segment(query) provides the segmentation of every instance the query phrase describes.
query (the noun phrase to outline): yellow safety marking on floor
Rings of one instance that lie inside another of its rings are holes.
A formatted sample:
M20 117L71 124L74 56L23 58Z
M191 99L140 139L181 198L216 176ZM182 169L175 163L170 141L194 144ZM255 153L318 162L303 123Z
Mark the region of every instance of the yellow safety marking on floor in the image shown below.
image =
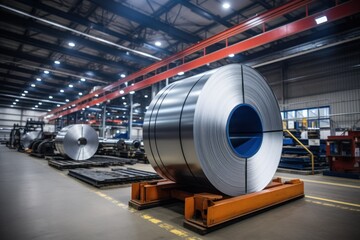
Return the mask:
M356 207L360 208L360 204L351 203L347 202L339 201L325 198L317 197L313 196L305 195L306 198L308 198L322 201L334 203L350 206Z
M151 216L151 215L143 213L135 209L131 208L127 205L116 200L102 192L95 190L91 191L93 192L104 199L108 200L108 201L117 206L123 209L135 214L139 216L143 219L179 237L185 240L202 240L201 238L194 236L192 236L187 232L185 230L179 229L171 225Z
M333 207L338 208L345 210L355 211L356 212L360 212L360 209L345 207L338 205L334 204L330 204L318 201L314 201L309 199L304 200L307 202L309 202L315 204L321 205L329 207Z
M322 181L312 180L304 179L300 179L301 181L306 182L316 183L328 185L338 186L352 188L360 189L360 183L359 186L355 185L345 184L335 183ZM293 178L288 177L280 176L275 176L278 177L285 179L295 179L292 177Z

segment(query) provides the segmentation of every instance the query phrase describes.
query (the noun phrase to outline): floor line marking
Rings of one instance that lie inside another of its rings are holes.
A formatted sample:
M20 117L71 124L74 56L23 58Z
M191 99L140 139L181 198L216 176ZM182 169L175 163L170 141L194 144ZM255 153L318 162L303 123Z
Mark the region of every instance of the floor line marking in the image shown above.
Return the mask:
M167 231L168 232L180 237L185 240L201 240L203 239L195 236L192 236L186 231L182 229L179 229L170 224L166 223L159 219L153 217L147 213L142 213L139 211L133 208L131 208L127 205L116 200L104 193L98 190L92 190L93 193L104 199L105 199L113 204L118 207L122 209L126 210L139 216L143 219Z
M360 186L345 184L335 183L322 181L312 180L304 179L300 179L301 181L315 183L323 184L328 185L338 186L352 188L360 189ZM294 179L294 177L289 178L291 177L280 176L276 175L278 177L286 179Z
M360 208L360 204L351 203L347 202L340 201L324 198L318 197L307 195L304 196L307 198L317 200L328 202L340 204L350 206L356 207Z

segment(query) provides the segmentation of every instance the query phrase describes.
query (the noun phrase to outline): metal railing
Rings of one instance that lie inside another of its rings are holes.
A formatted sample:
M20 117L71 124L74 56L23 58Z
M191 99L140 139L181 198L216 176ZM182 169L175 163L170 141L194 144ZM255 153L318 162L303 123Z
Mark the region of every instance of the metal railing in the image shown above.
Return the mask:
M300 146L301 146L310 154L311 160L312 175L314 175L314 156L312 152L302 143L288 130L286 129L282 130L291 136Z

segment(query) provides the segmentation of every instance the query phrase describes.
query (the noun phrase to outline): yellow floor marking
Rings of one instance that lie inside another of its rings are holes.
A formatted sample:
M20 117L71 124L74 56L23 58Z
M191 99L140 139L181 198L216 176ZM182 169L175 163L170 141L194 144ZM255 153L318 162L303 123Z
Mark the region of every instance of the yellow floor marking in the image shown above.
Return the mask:
M142 218L143 219L151 223L156 225L161 228L185 240L202 240L201 238L194 236L192 236L187 232L185 230L179 229L167 223L165 223L160 220L155 218L148 214L142 213L136 210L137 209L130 208L127 205L115 200L111 197L102 192L97 190L93 190L92 192L93 192L104 199L108 200L111 203L119 207L132 213L136 214Z
M344 184L328 182L322 181L312 180L304 179L300 179L301 181L308 182L323 184L328 185L338 186L351 188L355 188L360 189L360 183L359 186L355 185ZM286 179L294 179L294 177L291 177L277 176L278 177Z
M318 200L328 202L340 204L350 206L356 207L360 208L360 204L351 203L347 202L339 201L325 198L317 197L306 195L305 196L306 198Z

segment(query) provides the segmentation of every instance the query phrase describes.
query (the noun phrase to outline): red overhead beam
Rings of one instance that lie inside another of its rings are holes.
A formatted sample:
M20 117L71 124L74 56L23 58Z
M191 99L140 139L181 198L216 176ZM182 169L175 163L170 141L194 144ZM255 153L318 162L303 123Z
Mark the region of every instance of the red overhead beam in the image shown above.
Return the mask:
M315 19L320 16L327 16L328 22L334 21L360 12L360 1L352 0L320 12L310 16L304 14L304 18L269 31L260 34L240 42L225 47L215 52L209 53L204 55L189 62L185 62L181 65L167 70L160 73L156 73L157 70L177 60L182 59L189 55L221 41L225 40L242 32L293 11L307 5L310 1L291 1L287 4L252 18L234 27L192 46L187 49L128 76L127 77L72 102L55 109L47 114L49 120L53 120L59 117L78 111L87 106L90 106L123 96L131 91L139 90L170 77L174 76L181 71L185 72L215 61L225 58L232 53L234 54L246 51L271 42L308 30L317 26ZM123 88L124 93L119 92L119 86L123 83L131 81L144 76L149 73L155 73L155 75L144 79L131 86ZM66 110L61 110L70 106L77 103L77 106ZM97 93L99 98L94 98Z

